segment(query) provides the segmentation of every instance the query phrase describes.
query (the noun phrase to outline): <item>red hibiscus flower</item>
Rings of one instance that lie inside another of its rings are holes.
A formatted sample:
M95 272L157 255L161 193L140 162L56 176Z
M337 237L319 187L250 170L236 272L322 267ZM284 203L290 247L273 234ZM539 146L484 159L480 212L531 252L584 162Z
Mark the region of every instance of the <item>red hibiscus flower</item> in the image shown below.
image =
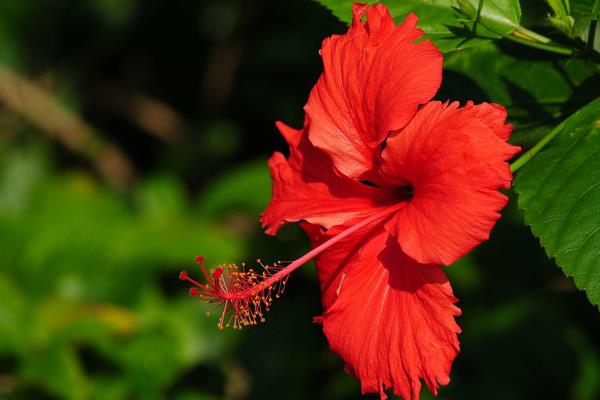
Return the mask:
M342 357L349 371L360 380L363 393L376 392L385 400L387 388L405 399L419 399L422 379L435 395L439 385L448 384L451 365L459 349L457 334L461 331L453 318L461 313L447 278L439 265L449 265L487 239L508 198L497 190L509 187L512 177L507 161L520 149L506 143L511 131L504 108L494 104L467 104L461 108L455 103L430 102L441 82L442 55L430 41L414 42L422 36L415 16L410 14L400 26L395 25L386 7L354 4L354 20L347 33L325 39L321 52L325 70L307 100L305 126L299 131L280 123L276 124L290 147L289 158L276 152L269 161L273 182L273 197L261 220L268 234L274 234L286 222L300 221L315 248L292 264L268 266L260 273L233 265L221 265L210 276L204 268L207 284L199 284L183 272L181 277L193 283L192 295L224 305L219 326L231 323L236 327L257 323L286 282L289 273L315 257L322 294L323 315L315 319L321 323L331 349Z

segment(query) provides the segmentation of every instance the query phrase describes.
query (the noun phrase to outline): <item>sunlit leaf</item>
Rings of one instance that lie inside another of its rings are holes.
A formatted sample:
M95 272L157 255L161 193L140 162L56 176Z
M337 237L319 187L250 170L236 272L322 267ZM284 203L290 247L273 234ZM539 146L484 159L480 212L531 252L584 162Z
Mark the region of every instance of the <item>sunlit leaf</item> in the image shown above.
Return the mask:
M384 0L382 3L389 7L390 13L397 23L402 22L408 13L415 13L419 18L419 27L425 31L425 38L431 39L443 52L447 52L485 44L491 39L498 38L511 32L519 25L520 17L520 8L518 0L486 0L481 2L482 8L479 7L479 0L424 0L406 1ZM351 11L353 0L317 0L333 12L332 13L344 22L350 22L352 17Z
M28 357L24 359L24 363L22 367L22 376L25 381L31 384L41 385L47 392L64 399L73 400L83 400L88 397L89 389L89 382L88 382L74 348L70 347L50 347L52 348L40 349L35 352L31 352Z
M517 128L511 140L521 143L528 143L528 138L524 136L524 128L552 125L561 117L569 114L599 95L600 71L598 65L579 59L566 60L555 56L539 57L526 57L527 51L520 52L513 48L501 49L492 44L454 53L445 57L445 75L442 88L438 97L442 100L454 100L454 99L495 102L507 107L509 121L515 123Z
M271 183L270 176L266 160L259 160L259 161L243 165L228 172L226 175L218 177L212 184L206 186L203 190L201 198L201 209L204 214L214 216L218 215L226 211L234 210L251 212L255 215L266 208L271 195Z
M530 225L533 233L538 237L548 256L555 258L556 262L566 275L572 277L578 288L585 291L592 304L600 305L600 210L598 206L600 202L600 101L595 101L568 118L560 127L555 144L540 153L519 172L515 184L515 189L519 195L519 205L524 210L526 223Z

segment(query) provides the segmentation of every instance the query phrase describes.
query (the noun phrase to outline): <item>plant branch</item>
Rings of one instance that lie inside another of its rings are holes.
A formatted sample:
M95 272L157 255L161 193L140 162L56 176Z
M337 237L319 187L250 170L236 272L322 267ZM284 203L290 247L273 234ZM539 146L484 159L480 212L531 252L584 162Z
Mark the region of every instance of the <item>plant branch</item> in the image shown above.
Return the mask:
M43 133L54 138L73 151L92 161L95 167L107 180L111 184L120 189L125 189L135 178L135 170L122 151L97 133L94 128L66 107L50 94L30 80L22 77L5 65L0 65L0 101L4 103L8 109L25 117Z
M551 42L552 40L538 33L528 29L522 26L518 26L512 34L522 38L536 42L542 43L546 44Z
M473 24L472 30L474 37L476 34L476 30L478 22L480 18L481 13L483 8L483 4L484 0L479 0L476 17Z
M563 124L559 124L547 134L534 146L529 150L522 155L510 165L511 172L514 173L527 163L540 151L559 133L561 129Z
M586 48L586 52L591 53L594 51L594 43L598 20L597 19L593 19L590 24L588 34L588 38Z
M573 49L548 43L543 43L526 39L512 34L510 35L504 36L504 38L511 40L515 42L535 48L564 55L574 55L575 51Z

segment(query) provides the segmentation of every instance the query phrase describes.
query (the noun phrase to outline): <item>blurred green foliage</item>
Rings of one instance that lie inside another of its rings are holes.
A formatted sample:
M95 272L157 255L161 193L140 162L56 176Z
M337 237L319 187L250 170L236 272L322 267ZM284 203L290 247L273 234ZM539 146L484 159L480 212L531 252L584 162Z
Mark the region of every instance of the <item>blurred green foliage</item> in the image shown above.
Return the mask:
M317 50L323 38L346 28L315 1L220 0L163 2L158 0L60 0L49 2L24 0L0 2L0 64L19 73L93 127L93 134L120 149L136 175L127 188L114 188L97 168L112 160L103 153L84 155L66 144L65 137L49 132L1 101L0 114L0 399L308 399L359 399L359 384L344 373L341 361L330 353L319 326L310 322L320 312L318 283L310 266L292 276L285 296L274 305L266 324L238 332L217 330L215 316L205 317L210 308L187 297L187 288L176 279L181 268L195 272L194 257L204 255L208 265L261 258L269 261L293 259L309 247L297 226L285 227L276 239L263 235L257 219L271 197L266 159L275 150L286 150L272 123L278 118L298 127L302 122L302 106L321 69ZM526 228L513 200L489 241L447 270L464 313L460 318L462 348L452 373L452 384L441 389L441 399L506 399L563 398L590 400L600 398L600 322L597 312L549 260ZM529 145L551 126L597 95L598 69L594 63L571 60L506 43L492 44L486 37L473 48L448 55L440 99L495 101L506 104L520 144ZM523 1L523 19L552 30L545 8Z
M39 388L61 398L77 399L94 398L124 398L128 394L143 398L160 398L168 387L185 369L207 359L218 362L236 338L213 329L210 319L198 318L199 310L190 300L164 293L165 279L175 280L182 265L188 264L199 248L210 259L241 257L245 240L206 218L191 206L178 180L171 176L150 177L127 198L103 187L83 171L55 174L40 147L7 148L2 153L0 208L1 243L0 304L0 350L3 355L18 361L14 371L18 391ZM87 357L103 359L111 368L100 368L98 374L84 370Z

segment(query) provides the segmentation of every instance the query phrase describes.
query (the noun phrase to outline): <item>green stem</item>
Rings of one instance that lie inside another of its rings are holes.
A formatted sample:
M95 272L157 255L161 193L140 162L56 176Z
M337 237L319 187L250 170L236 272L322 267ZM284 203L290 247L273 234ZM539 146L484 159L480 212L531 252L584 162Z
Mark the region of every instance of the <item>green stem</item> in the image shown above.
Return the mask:
M528 162L540 151L559 133L561 129L563 124L559 124L545 136L533 147L521 156L515 161L510 165L511 172L513 173L518 170Z
M515 30L526 36L527 36L533 40L531 41L533 41L546 44L551 42L551 39L548 38L538 33L521 26L518 26Z
M594 43L598 20L597 19L593 19L590 24L589 28L587 45L586 47L586 51L590 53L593 52L594 48Z
M521 44L547 51L565 55L574 55L574 50L566 47L560 46L555 45L547 43L541 43L529 40L524 39L513 35L508 35L503 37Z
M472 29L473 35L476 35L476 29L481 13L483 6L483 4L484 0L479 0L476 17Z

